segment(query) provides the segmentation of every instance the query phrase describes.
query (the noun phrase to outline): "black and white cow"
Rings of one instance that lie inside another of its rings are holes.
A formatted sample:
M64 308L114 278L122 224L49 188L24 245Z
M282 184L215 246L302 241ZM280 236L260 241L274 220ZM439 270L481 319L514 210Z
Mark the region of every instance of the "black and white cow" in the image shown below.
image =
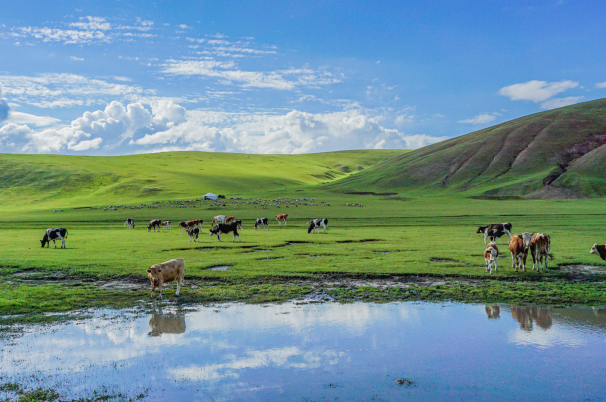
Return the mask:
M47 229L43 238L41 241L41 245L42 249L47 244L47 249L50 245L50 241L52 241L56 249L56 240L61 240L62 243L61 248L66 248L65 240L68 234L67 230L63 228L53 228L51 229Z
M124 226L127 226L128 229L133 229L135 227L135 223L133 218L129 218L125 221Z
M316 219L309 222L307 223L310 225L308 229L308 233L312 233L313 232L317 233L319 232L315 232L320 228L324 228L324 232L326 235L328 220L325 218L319 218L321 219Z
M162 223L160 219L153 219L155 220L151 220L147 228L148 228L148 232L151 232L152 227L153 228L155 233L157 227L158 231L159 232L160 232L161 224Z
M493 224L485 226L480 226L476 232L477 234L484 233L484 241L486 245L488 239L493 240L498 239L501 244L500 237L506 233L510 239L512 235L511 231L513 226L509 223L503 223L501 224Z
M232 221L237 224L238 229L243 230L242 227L242 220L234 220L236 221Z
M259 229L260 230L262 225L264 228L264 229L268 230L268 218L264 218L266 217L262 218L259 218L255 220L254 228L255 230Z
M233 241L235 241L235 237L237 236L240 242L241 241L240 237L238 233L238 222L233 222L228 224L218 224L211 229L210 230L210 236L214 235L218 236L219 241L221 241L221 234L233 233Z
M198 236L199 234L199 229L196 225L195 227L190 228L187 232L190 238L190 243L193 239L195 243L197 241L199 242Z

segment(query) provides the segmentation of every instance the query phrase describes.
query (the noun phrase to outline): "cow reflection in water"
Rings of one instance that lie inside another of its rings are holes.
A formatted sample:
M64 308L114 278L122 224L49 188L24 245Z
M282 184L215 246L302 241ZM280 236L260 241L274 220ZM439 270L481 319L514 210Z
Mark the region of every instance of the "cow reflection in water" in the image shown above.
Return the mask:
M551 309L535 306L533 307L514 307L510 308L512 317L518 321L522 329L526 331L531 331L533 328L533 322L539 327L546 330L552 327L552 314Z
M485 309L488 319L499 319L500 317L500 307L498 306L487 306L489 305L485 306Z
M152 314L149 324L151 331L147 334L153 337L160 336L163 334L180 334L184 333L186 329L185 318L184 313L168 313L164 314L160 308L157 312Z

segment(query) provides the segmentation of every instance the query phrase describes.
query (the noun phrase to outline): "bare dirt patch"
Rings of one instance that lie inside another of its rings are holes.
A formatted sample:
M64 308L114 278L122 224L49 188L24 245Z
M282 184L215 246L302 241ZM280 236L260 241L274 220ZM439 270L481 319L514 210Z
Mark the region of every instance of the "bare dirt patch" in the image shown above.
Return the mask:
M580 264L570 264L568 265L559 265L559 272L564 273L580 275L606 275L606 266L596 266Z
M461 262L453 259L445 258L441 258L433 257L429 259L431 262L442 263L458 263Z

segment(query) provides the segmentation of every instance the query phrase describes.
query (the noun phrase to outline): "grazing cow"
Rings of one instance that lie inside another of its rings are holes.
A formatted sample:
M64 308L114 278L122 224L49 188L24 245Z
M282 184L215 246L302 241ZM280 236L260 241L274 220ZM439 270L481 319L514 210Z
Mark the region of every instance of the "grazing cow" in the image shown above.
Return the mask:
M515 268L514 272L518 272L518 268L522 268L523 271L526 271L525 265L528 251L528 247L523 237L515 233L510 239L509 244L509 249L511 253L512 261L512 268Z
M268 219L266 218L259 218L255 220L254 227L255 230L259 229L260 230L262 225L264 228L264 229L268 230Z
M193 239L196 243L197 240L199 242L198 238L199 232L199 228L196 226L187 230L187 234L188 234L190 238L190 243Z
M288 216L288 214L280 214L276 216L276 218L278 222L279 226L281 226L281 222L285 222L284 223L286 227Z
M148 228L148 232L151 232L152 227L155 233L157 227L158 231L159 232L160 232L161 220L157 219L153 219L155 220L151 220L147 228Z
M148 277L152 287L152 296L155 289L159 288L160 298L162 295L162 287L163 283L167 283L176 280L177 282L177 290L175 295L179 297L180 288L183 284L184 280L184 259L178 258L179 259L174 259L158 264L153 265L147 269Z
M590 254L597 254L604 260L606 260L606 245L598 245L597 243L593 245L591 251L590 249Z
M124 226L127 226L128 229L131 229L135 227L135 223L133 218L129 218L125 221Z
M492 274L492 268L494 264L495 273L497 270L497 258L499 253L498 248L495 242L490 242L487 246L484 254L485 262L487 266L485 272L488 272L490 269L490 274Z
M308 227L308 234L314 232L314 233L318 233L320 227L324 228L324 232L326 235L328 219L324 218L319 218L321 219L316 219L309 222L307 223L311 226Z
M201 227L203 223L203 220L192 220L188 221L182 221L178 223L178 227L179 226L183 228L182 234L190 229L194 227Z
M221 241L221 234L233 233L233 238L232 242L235 241L235 237L237 236L240 242L241 241L240 237L238 233L238 224L235 222L228 224L218 224L210 230L210 236L214 235L218 236L219 241Z
M214 217L211 223L212 228L213 227L217 224L222 223L222 224L226 223L226 218L228 218L224 215L219 215Z
M511 233L512 227L511 223L504 223L500 224L493 224L485 226L480 226L476 232L477 234L484 233L484 239L485 245L489 237L492 242L498 239L501 244L500 238L503 234L507 234L510 239L512 235Z
M61 243L61 248L66 248L65 240L68 234L67 230L63 228L54 228L52 229L47 229L43 238L41 241L41 247L43 248L46 244L48 249L50 245L50 241L53 241L54 248L56 248L55 240L61 240L62 244Z
M161 223L161 227L163 227L168 230L172 229L171 228L171 221L165 221Z
M548 262L550 250L550 236L542 233L533 234L531 238L530 249L533 260L533 270L535 270L535 262L536 266L537 272L540 272L542 263L544 266L544 270L548 272Z
M235 221L235 216L228 216L227 218L226 216L225 222L222 222L227 224L232 222Z

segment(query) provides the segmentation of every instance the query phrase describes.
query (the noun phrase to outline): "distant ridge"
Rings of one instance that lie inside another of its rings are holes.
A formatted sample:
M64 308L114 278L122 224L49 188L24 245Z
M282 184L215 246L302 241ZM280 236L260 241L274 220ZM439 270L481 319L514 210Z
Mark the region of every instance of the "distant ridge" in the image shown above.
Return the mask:
M602 197L606 195L606 98L574 105L539 113L520 118L404 154L379 164L356 175L330 184L328 188L343 191L353 188L363 188L375 191L436 191L461 192L470 197L493 199L522 198L531 199L552 199Z

